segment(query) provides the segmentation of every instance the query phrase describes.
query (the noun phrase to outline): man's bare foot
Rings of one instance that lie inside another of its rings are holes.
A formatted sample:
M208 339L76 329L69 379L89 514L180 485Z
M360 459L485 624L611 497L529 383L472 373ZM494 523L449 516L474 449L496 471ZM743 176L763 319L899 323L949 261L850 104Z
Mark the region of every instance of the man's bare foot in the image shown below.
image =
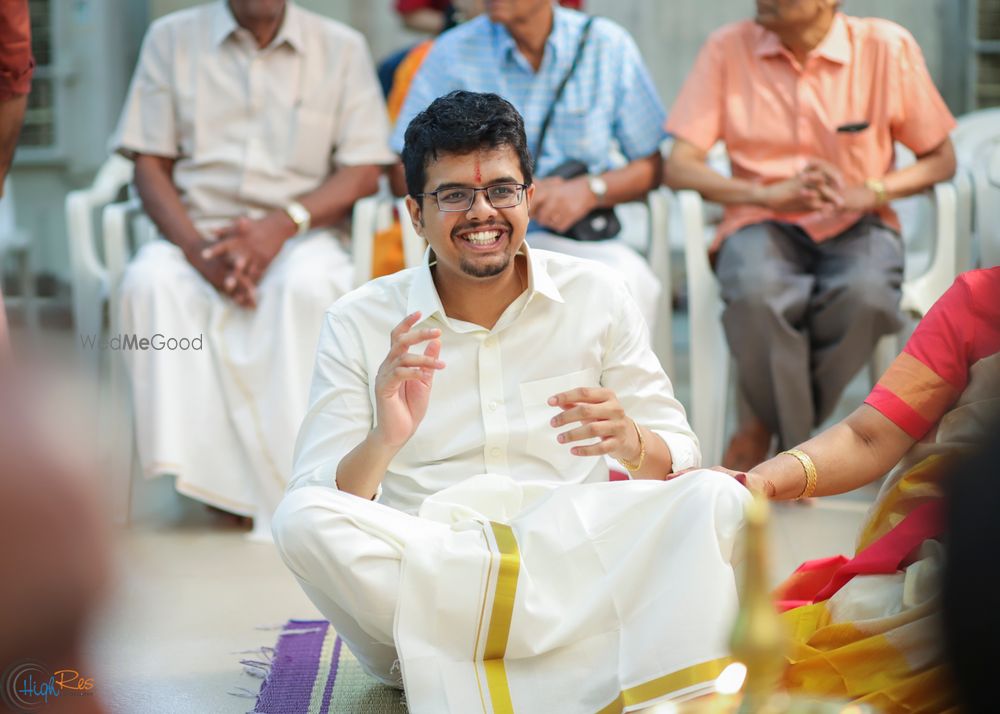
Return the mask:
M722 465L735 471L744 472L748 471L766 459L769 451L772 435L761 421L754 419L741 426L731 439L723 456Z

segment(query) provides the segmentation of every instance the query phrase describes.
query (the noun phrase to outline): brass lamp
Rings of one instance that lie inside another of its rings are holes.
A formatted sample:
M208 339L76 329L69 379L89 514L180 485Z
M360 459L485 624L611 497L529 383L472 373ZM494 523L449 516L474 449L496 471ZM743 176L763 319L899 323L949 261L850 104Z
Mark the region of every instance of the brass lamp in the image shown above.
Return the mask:
M770 590L767 539L769 505L766 497L756 493L746 511L745 544L745 567L740 608L731 634L730 647L734 661L716 680L716 693L683 703L666 702L642 710L644 714L875 714L871 707L833 700L823 700L787 694L779 687L788 647L788 636L783 621L775 609Z

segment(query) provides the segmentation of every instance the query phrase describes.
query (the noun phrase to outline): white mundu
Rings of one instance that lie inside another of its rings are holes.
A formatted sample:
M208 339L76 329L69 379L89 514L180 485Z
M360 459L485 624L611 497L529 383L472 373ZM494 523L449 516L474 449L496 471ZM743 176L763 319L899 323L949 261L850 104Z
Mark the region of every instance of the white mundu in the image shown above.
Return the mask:
M168 14L150 27L111 148L128 156L142 154L174 158L173 179L189 216L203 237L243 216L258 218L317 188L337 166L385 164L395 160L387 145L388 123L365 41L357 31L288 3L277 38L261 49L250 33L236 23L225 1ZM125 351L131 379L140 463L147 476L171 474L180 492L235 513L267 519L290 478L295 433L307 408L308 383L323 311L352 286L352 268L335 230L316 230L287 242L260 280L255 310L242 309L206 282L176 246L160 239L143 247L128 268L122 286L122 330L142 338L160 334L172 339L202 337L202 351Z
M406 689L408 707L413 713L462 712L576 713L633 708L652 701L702 692L725 665L726 638L738 600L729 557L748 493L731 478L700 470L671 481L610 482L604 458L573 456L548 422L557 411L547 398L570 388L602 386L613 390L626 413L666 442L676 470L698 465L699 449L670 383L650 349L643 319L623 280L595 262L523 247L528 257L528 286L490 329L447 317L433 283L429 250L424 265L374 281L342 298L329 310L320 341L308 413L297 442L293 483L275 515L274 532L279 552L306 592L372 676ZM425 418L389 466L376 500L369 501L336 489L336 466L375 426L374 378L390 347L390 331L407 315L419 310L423 316L414 328L439 327L443 369L436 373Z

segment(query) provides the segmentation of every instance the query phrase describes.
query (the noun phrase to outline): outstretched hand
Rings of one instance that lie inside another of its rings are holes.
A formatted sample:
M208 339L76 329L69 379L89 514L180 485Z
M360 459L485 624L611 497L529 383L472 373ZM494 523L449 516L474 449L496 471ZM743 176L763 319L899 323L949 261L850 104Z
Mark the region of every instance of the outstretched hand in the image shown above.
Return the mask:
M375 387L377 422L376 431L386 445L396 448L402 447L413 435L426 413L435 371L445 368L445 363L439 359L441 349L440 330L436 328L412 329L422 316L418 311L409 315L392 330L390 349L376 376ZM409 348L427 342L422 353L410 353Z
M774 498L776 490L773 482L759 475L752 472L740 472L729 469L720 465L710 467L691 467L668 475L665 480L668 481L696 470L706 469L723 473L732 477L749 490L753 492L758 492L769 498Z

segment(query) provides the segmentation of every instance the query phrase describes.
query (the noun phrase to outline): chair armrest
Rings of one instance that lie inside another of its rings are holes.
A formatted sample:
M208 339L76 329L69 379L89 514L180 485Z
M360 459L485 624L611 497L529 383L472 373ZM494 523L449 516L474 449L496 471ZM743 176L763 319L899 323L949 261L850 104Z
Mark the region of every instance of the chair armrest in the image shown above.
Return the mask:
M113 295L117 290L132 252L129 239L129 228L131 220L142 211L141 203L135 199L111 204L105 207L102 213L102 231L110 291Z
M99 259L93 225L93 211L115 200L124 186L131 181L133 174L133 163L120 155L113 155L102 165L90 187L70 192L67 196L65 206L71 265L74 276L93 279L106 286L108 277L106 267Z
M79 190L68 193L65 203L65 207L71 267L75 282L76 276L87 276L106 284L107 280L107 270L98 257L92 221L92 211L99 204L93 200L89 190Z
M649 217L647 260L653 273L659 281L661 290L656 312L656 322L652 331L652 346L664 370L672 379L676 379L673 346L673 322L672 305L673 295L671 267L669 219L670 205L670 192L661 186L647 194L646 203Z
M724 446L727 398L729 379L729 352L721 321L722 303L717 282L709 262L705 203L698 192L683 190L675 194L684 239L690 337L690 374L691 396L689 406L691 412L690 423L700 441L703 463L711 465L720 462Z
M354 274L353 283L356 288L368 281L371 276L377 213L380 200L378 196L368 196L355 201L352 211L351 230L352 259L354 267Z
M958 217L959 189L954 181L936 183L927 193L933 204L935 239L930 263L927 270L921 275L904 282L903 289L902 308L922 317L950 286L960 271L959 266L959 254L967 250L966 246L960 244ZM964 235L961 240L969 241Z
M406 198L404 197L396 200L396 207L402 229L404 260L405 267L409 268L419 265L422 261L427 245L423 237L418 234L414 228L406 204Z

